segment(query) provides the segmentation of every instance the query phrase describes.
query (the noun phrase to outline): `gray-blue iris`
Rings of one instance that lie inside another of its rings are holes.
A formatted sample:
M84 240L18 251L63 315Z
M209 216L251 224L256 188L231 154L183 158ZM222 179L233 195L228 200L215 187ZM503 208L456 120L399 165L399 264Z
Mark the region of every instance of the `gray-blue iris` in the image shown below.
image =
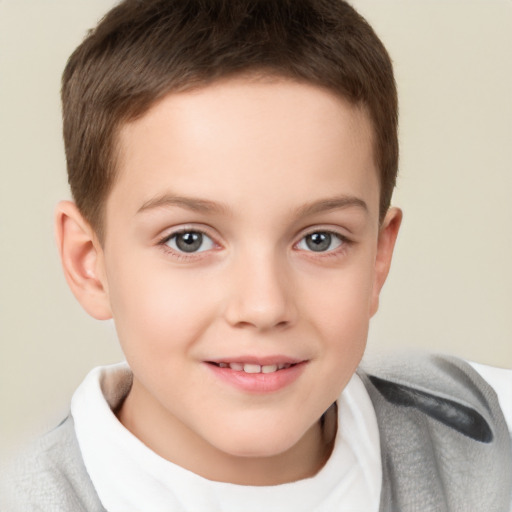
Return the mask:
M176 235L175 241L176 245L181 251L190 253L198 250L201 246L203 242L203 235L198 232L184 232Z
M327 250L330 246L332 241L332 237L330 233L324 232L317 232L308 235L305 237L305 241L308 248L313 251L317 252L321 252Z

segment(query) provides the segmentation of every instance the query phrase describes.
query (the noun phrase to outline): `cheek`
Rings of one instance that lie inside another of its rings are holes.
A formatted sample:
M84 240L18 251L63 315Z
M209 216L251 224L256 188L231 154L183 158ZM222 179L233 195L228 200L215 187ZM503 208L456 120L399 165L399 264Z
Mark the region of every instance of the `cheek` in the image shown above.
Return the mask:
M365 349L371 313L371 301L373 286L371 259L368 257L366 265L355 265L351 268L333 274L323 287L317 287L315 294L310 294L306 310L309 316L309 322L317 331L318 338L322 340L326 356L326 363L327 372L331 377L334 394L338 392L340 385L344 386L359 363Z
M135 353L139 354L143 352L144 358L158 358L172 355L177 349L181 350L194 343L210 320L215 306L213 296L205 286L204 279L192 272L177 271L164 262L155 261L145 264L144 260L133 255L113 268L109 276L109 296L120 342L127 357Z
M310 313L316 324L331 338L352 332L355 334L362 329L366 329L370 318L371 304L373 293L373 274L372 255L368 253L364 259L360 258L343 268L330 272L319 279L311 279L309 283L305 283L303 291L308 303L305 310Z

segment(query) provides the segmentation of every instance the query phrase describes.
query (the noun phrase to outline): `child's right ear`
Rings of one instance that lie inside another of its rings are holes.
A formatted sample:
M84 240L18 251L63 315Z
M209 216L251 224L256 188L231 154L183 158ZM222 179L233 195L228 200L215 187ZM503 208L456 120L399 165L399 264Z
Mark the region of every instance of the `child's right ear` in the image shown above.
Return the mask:
M94 231L90 225L83 217L74 203L69 201L62 201L57 205L55 217L55 231L57 243L66 280L73 293L84 309L93 317L100 320L112 318L102 248Z

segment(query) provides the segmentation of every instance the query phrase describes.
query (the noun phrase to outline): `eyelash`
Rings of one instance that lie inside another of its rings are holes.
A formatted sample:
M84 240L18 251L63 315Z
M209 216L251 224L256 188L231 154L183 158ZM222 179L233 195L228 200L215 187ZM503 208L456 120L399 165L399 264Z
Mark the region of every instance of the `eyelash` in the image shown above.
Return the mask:
M174 249L168 245L171 240L181 234L196 233L211 240L214 246L221 247L205 230L197 228L191 228L185 227L167 235L157 242L166 253L170 254L175 258L182 261L193 260L203 257L203 253L208 253L211 249L187 253L187 252ZM303 234L299 240L293 246L295 249L301 243L305 241L309 236L316 234L325 234L336 237L340 242L339 246L327 251L302 250L310 257L321 258L338 257L344 253L354 242L337 231L326 229L315 229Z
M211 236L203 229L185 227L167 235L160 240L157 245L161 247L166 253L171 255L175 258L182 261L192 260L196 260L201 257L203 257L203 253L209 252L209 250L197 251L188 253L184 251L177 250L169 247L168 243L174 238L178 237L180 234L195 233L199 234L211 240L214 246L218 247L219 246Z
M298 242L293 245L297 248L300 243L307 243L306 240L309 236L316 234L322 234L329 235L338 239L339 241L339 245L332 249L325 251L304 250L308 257L321 258L327 258L338 257L344 254L349 247L353 244L353 241L337 231L326 229L317 228L303 234Z

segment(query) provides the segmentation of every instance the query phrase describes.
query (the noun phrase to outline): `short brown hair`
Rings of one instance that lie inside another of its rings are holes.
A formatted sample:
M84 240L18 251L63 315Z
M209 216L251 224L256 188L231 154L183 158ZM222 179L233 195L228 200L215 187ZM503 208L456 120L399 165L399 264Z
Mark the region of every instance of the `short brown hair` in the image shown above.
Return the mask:
M368 23L348 4L341 0L124 0L107 14L69 58L62 80L63 126L69 181L72 193L79 210L102 238L104 206L116 175L116 138L121 125L142 115L157 101L170 92L205 85L218 79L249 72L261 72L290 78L326 87L355 104L365 105L375 130L375 156L381 189L380 214L381 220L389 206L398 168L397 96L391 61L385 48Z

